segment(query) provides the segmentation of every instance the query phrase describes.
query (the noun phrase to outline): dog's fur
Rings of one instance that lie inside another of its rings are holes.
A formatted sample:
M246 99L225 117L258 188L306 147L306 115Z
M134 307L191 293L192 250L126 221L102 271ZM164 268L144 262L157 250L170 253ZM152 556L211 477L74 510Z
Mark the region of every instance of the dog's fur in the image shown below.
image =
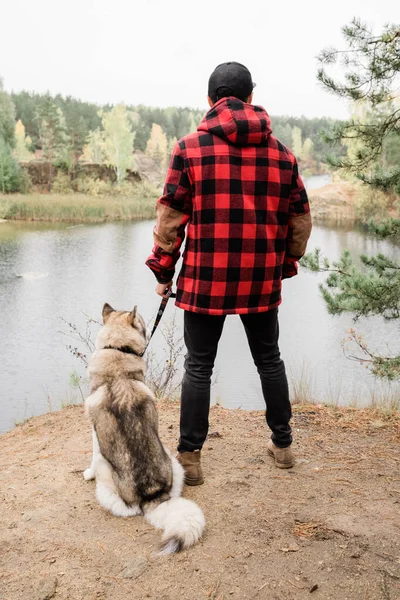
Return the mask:
M169 554L192 546L201 538L205 524L204 514L195 503L181 497L184 473L178 461L161 442L158 433L158 417L153 394L145 383L145 362L139 355L146 347L146 327L136 308L131 312L116 311L106 303L103 309L103 325L96 339L96 349L89 362L90 395L85 402L86 413L92 425L93 447L93 456L91 465L84 473L85 480L96 479L96 494L99 504L116 516L128 517L143 514L152 525L164 531L160 554Z

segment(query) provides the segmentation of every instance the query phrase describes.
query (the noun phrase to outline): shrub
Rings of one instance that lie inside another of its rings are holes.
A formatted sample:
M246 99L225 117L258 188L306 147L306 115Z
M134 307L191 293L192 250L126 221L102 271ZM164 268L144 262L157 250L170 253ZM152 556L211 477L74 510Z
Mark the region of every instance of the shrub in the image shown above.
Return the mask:
M389 209L391 208L392 200L391 196L380 191L363 185L359 187L355 208L356 216L362 223L366 223L371 219L379 219L387 217Z
M52 189L54 193L66 194L74 192L71 186L71 180L69 175L60 170L59 170L53 182Z
M0 138L0 192L6 193L15 192L26 192L29 187L29 176L23 172L16 160L12 155L11 150L2 138Z

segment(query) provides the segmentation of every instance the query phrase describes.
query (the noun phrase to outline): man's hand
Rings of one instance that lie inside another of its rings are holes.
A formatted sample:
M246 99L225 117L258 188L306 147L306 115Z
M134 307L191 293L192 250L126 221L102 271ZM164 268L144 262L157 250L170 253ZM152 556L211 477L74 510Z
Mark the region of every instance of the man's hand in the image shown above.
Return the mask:
M167 289L172 287L173 283L171 280L170 282L166 284L159 283L156 287L156 293L159 295L164 297L165 293Z

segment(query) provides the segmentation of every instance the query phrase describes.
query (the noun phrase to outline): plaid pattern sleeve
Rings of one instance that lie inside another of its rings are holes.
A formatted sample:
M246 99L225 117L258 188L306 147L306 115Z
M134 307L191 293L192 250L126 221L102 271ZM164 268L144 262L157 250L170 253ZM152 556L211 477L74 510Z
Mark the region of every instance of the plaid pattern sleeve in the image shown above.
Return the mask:
M185 237L185 228L190 219L192 210L191 185L180 146L178 142L173 151L166 179L163 196L158 200L156 208L157 218L153 233L154 245L152 253L146 261L147 266L152 270L159 283L169 283L173 279L175 272L175 266L180 256L180 249Z
M289 278L297 275L298 270L297 266L297 262L305 253L306 247L311 231L311 217L309 204L307 194L301 176L299 175L297 161L294 162L290 194L289 199L289 214L288 231L286 243L286 250L285 257L282 269L282 279Z

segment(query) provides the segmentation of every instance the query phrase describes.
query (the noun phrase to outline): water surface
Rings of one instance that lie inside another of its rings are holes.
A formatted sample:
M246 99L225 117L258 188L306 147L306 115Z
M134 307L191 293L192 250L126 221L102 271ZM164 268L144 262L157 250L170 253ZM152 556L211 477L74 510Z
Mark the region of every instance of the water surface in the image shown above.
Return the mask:
M0 299L1 329L0 362L2 373L0 431L6 430L22 419L58 408L64 403L79 400L80 393L69 384L71 374L75 371L84 376L84 366L66 350L66 344L77 344L65 335L69 328L61 319L74 324L83 332L87 315L99 319L103 303L108 302L116 308L131 309L136 303L147 321L151 322L160 303L154 291L156 282L153 275L143 264L152 247L152 222L126 223L75 226L13 223L0 223ZM345 358L340 343L353 323L350 314L334 318L328 315L317 285L326 277L302 270L299 276L283 282L283 303L280 309L281 349L294 392L301 386L316 401L366 404L387 392L386 386L377 383L362 365ZM261 408L263 404L258 378L249 353L240 318L231 315L227 320L218 353L213 398L228 407ZM400 251L387 241L380 241L360 231L315 226L308 249L320 246L330 258L338 258L344 248L349 248L353 254L387 252L400 258ZM364 334L373 348L386 352L399 350L399 332L397 323L385 323L379 317L357 323L357 330ZM158 332L151 346L160 360L164 359L164 340ZM177 325L181 327L183 313L170 302L164 319L169 320L175 313ZM388 393L398 393L398 388L392 387Z

